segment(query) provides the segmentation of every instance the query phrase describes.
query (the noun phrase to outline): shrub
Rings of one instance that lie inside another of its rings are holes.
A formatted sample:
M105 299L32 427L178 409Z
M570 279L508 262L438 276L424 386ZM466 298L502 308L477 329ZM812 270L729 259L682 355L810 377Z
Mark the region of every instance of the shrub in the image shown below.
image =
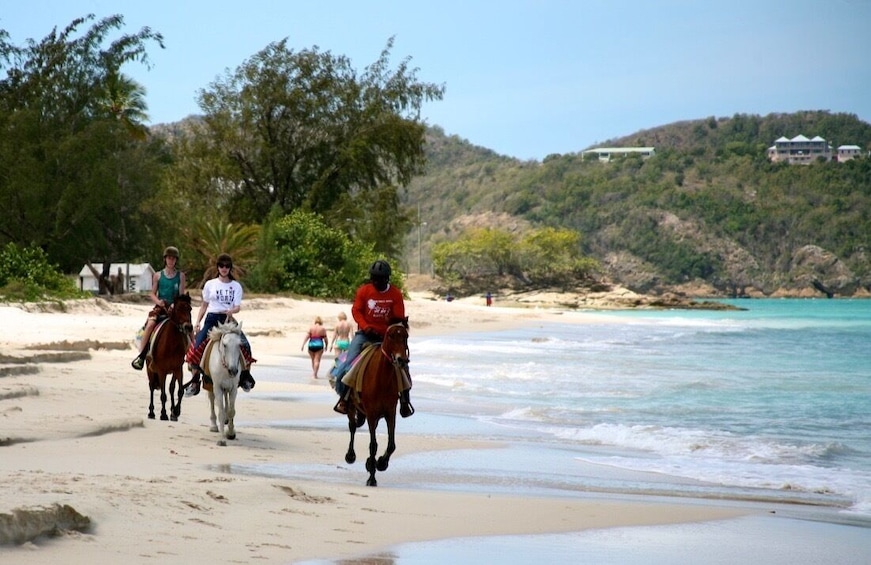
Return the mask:
M63 274L57 266L50 263L46 254L42 249L35 247L20 247L13 243L7 243L0 251L0 297L8 300L25 301L36 301L48 298L72 298L81 297L82 293L77 289L74 282Z

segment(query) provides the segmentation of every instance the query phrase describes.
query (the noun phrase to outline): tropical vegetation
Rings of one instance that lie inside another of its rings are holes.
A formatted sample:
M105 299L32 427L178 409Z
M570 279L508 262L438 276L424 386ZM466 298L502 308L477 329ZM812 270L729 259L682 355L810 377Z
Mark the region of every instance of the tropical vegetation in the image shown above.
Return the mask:
M599 260L604 273L620 280L620 267L631 264L648 272L641 291L700 279L720 288L753 285L765 290L790 283L790 270L797 251L808 244L822 247L849 268L861 286L871 287L868 252L871 247L871 160L866 157L846 162L818 162L805 166L768 162L766 150L781 135L820 135L834 144L856 144L867 152L871 145L871 126L852 115L817 111L763 116L740 115L675 123L606 142L602 146L655 146L656 156L645 160L635 154L603 163L580 152L546 157L542 162L515 160L475 146L434 126L428 133L428 164L426 174L413 180L406 201L420 205L421 224L426 223L421 251L424 265L436 262L441 242L454 242L473 218L472 223L488 222L493 228L511 218L513 224L571 230L581 234L580 253ZM416 256L417 229L408 236L407 248Z
M43 39L18 46L0 29L0 69L6 72L0 87L0 200L11 218L0 227L0 240L45 251L66 273L93 262L155 260L168 243L181 248L184 268L195 271L192 283L208 277L218 253L228 252L258 290L347 294L350 268L357 283L367 274L361 259L382 256L398 263L410 219L400 203L399 190L424 168L425 127L420 118L421 104L442 98L444 86L420 81L408 58L391 67L392 38L376 61L358 73L348 58L315 48L293 51L285 40L272 43L200 91L198 101L203 113L172 135L148 131L144 89L122 73L124 65L136 62L148 64L147 47L163 47L163 37L147 27L134 34L122 34L123 16L113 16L96 21L93 15L75 20L60 31L54 29ZM312 250L320 260L306 263L312 270L277 273L274 267L300 259L288 250L266 249L268 244L289 244L298 238L327 247ZM298 233L305 227L328 227L324 238ZM302 222L295 212L311 212L320 218ZM261 266L259 250L272 259ZM260 243L261 232L274 238Z
M778 136L819 135L834 143L871 148L871 125L850 114L812 111L762 116L739 114L669 124L602 143L609 146L654 146L657 154L647 160L635 155L603 163L581 151L550 155L540 162L517 160L471 144L421 120L422 105L443 99L445 86L419 80L409 58L391 65L392 38L375 61L360 71L346 57L316 48L293 50L285 39L273 42L198 91L201 114L176 123L147 127L147 92L124 72L127 64L149 64L148 49L164 47L162 34L148 28L124 34L122 15L97 20L89 15L19 46L0 28L0 206L6 211L1 227L0 284L22 296L67 292L46 271L77 273L82 264L147 261L157 265L166 244L181 248L181 265L194 285L213 275L216 255L229 252L250 290L348 299L373 259L383 256L393 263L400 285L405 272L429 272L460 289L472 280L495 279L522 285L578 287L606 277L643 291L700 280L719 289L752 287L765 290L795 283L800 253L809 246L825 251L859 287L871 288L871 158L796 166L768 162L766 150Z

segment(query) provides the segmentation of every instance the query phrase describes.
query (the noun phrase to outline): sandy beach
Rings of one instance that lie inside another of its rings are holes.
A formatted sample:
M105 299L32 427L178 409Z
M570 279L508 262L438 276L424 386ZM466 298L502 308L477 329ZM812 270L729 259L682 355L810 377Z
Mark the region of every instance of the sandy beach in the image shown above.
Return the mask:
M764 515L766 510L754 507L656 499L564 498L497 495L486 492L459 493L391 487L390 476L405 454L427 450L454 450L496 446L434 432L403 433L403 420L397 424L400 447L376 488L366 487L363 456L352 466L343 461L348 435L343 418L332 411L334 397L325 377L333 354L324 355L320 380L311 379L308 355L299 349L304 334L316 315L331 329L340 310L350 314L350 305L280 298L248 297L238 317L254 348L256 389L237 398L237 439L222 447L209 429L207 394L184 399L179 422L147 420L148 389L144 373L131 369L134 334L150 310L146 303L110 302L98 298L50 306L0 306L4 322L0 342L4 362L0 366L0 536L0 563L250 563L291 563L310 560L348 560L381 553L398 544L471 537L591 531L603 528L697 524ZM525 324L604 323L595 312L564 312L551 308L484 306L482 298L446 303L418 293L407 304L412 336L492 330ZM317 475L301 480L227 472L235 466L298 463L348 468L346 482L322 482ZM268 422L318 420L335 417L336 428L269 427ZM53 519L62 526L59 535L18 543ZM366 433L358 434L357 454L366 451Z

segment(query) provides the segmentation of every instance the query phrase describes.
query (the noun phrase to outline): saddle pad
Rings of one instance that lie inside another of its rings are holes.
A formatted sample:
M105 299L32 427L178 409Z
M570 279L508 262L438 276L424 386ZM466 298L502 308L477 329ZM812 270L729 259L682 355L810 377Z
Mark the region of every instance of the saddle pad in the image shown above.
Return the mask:
M209 363L212 352L214 348L215 342L208 340L200 360L200 369L203 375L211 377L209 370Z
M354 365L342 379L342 382L353 390L359 393L362 389L362 378L366 371L368 364L373 361L373 356L380 351L379 345L373 344L368 344L354 362ZM405 372L397 367L394 367L399 391L404 390L411 387L410 379Z
M168 318L158 322L151 334L149 338L148 350L147 354L147 358L153 358L153 349L157 339L161 331L169 320Z
M203 375L210 377L209 368L210 363L209 362L215 346L218 342L214 342L208 339L199 363L200 369ZM247 370L250 366L247 362L243 353L240 360L242 370Z

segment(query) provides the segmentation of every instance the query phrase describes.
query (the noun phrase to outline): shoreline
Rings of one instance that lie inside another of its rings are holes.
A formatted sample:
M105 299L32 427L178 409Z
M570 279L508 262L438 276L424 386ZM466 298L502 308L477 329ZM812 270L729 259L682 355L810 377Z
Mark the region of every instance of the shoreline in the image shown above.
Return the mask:
M309 358L297 346L312 319L319 314L329 329L339 311L350 312L350 305L279 298L249 298L239 315L264 374L281 371L280 378L259 377L253 393L238 395L239 439L226 447L216 446L217 435L209 432L206 395L184 400L179 422L150 421L145 416L149 396L143 374L130 369L133 336L150 308L145 305L88 300L66 305L64 312L27 312L15 307L1 307L7 321L0 342L6 357L24 358L59 350L72 354L88 339L87 358L65 362L4 363L4 368L36 368L38 372L0 375L0 420L4 427L0 444L0 475L7 487L0 496L0 515L19 509L66 503L92 521L86 532L66 531L60 538L0 547L0 561L7 556L22 564L55 561L83 563L99 559L146 561L160 554L174 563L183 557L224 562L259 560L284 563L315 559L345 559L381 551L399 544L473 536L549 534L607 528L696 523L765 515L760 505L707 500L630 497L609 494L572 497L529 496L422 489L392 488L388 472L378 488L366 487L362 460L350 467L343 462L348 432L322 395L332 394L325 377L333 356L325 355L319 380L310 379ZM457 332L496 331L532 323L605 323L597 313L475 305L414 299L407 302L413 335L440 335ZM486 441L429 433L404 433L399 423L397 456L498 446ZM348 476L339 482L230 473L234 465L318 465ZM271 426L281 419L303 424L298 429ZM337 422L334 428L305 424L324 419ZM365 440L357 439L358 454Z

